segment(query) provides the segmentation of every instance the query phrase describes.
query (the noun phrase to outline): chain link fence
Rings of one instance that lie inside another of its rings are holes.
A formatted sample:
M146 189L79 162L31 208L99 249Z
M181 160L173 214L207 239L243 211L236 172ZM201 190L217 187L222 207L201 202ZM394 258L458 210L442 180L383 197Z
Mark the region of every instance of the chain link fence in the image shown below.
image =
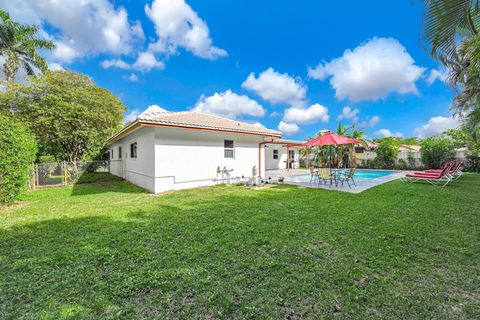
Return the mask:
M40 163L35 163L30 182L30 188L33 189L45 187L64 186L74 184L84 173L105 172L109 172L110 167L109 165L109 161L93 161L89 162L62 162Z

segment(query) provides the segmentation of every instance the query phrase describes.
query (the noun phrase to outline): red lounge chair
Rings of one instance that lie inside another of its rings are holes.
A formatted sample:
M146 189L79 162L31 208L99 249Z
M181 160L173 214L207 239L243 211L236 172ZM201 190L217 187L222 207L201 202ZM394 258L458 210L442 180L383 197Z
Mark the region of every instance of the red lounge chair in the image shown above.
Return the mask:
M451 177L457 179L461 176L463 175L463 173L460 169L460 167L462 164L463 163L462 160L458 160L453 167L448 173ZM437 173L441 172L441 169L433 169L429 170L426 170L423 172L431 174L433 173Z
M444 167L441 171L437 173L417 172L413 174L407 174L401 181L405 183L408 182L412 183L420 181L425 181L433 185L438 186L444 186L450 182L452 178L448 173L449 169L450 171L455 164L452 162L447 162Z

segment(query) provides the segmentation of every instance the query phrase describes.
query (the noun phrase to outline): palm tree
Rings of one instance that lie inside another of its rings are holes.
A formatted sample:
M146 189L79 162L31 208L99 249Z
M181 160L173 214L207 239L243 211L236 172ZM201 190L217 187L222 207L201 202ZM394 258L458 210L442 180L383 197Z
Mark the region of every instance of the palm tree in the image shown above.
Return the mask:
M36 67L44 72L48 67L46 60L40 56L37 50L42 49L53 49L55 46L52 41L36 37L39 30L38 26L23 25L12 20L6 11L0 10L0 56L4 57L5 61L3 65L3 70L7 81L12 82L19 69L23 68L28 75L33 75Z
M451 60L457 51L459 37L478 36L478 31L480 24L479 10L480 0L423 0L426 6L423 18L422 35L424 41L429 50L432 57L438 60L444 59Z
M477 115L480 109L480 36L478 32L480 25L480 0L423 0L426 6L423 19L422 36L426 47L433 58L438 60L448 68L447 80L457 93L451 105L455 113L465 119L465 128L474 130L480 127L480 120Z

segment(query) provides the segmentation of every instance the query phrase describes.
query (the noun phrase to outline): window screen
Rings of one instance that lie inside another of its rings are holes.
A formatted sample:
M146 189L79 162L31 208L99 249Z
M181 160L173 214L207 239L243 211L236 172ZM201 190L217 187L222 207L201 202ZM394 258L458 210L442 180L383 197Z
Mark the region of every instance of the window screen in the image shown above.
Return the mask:
M130 157L133 158L137 158L137 142L133 142L135 143L130 144Z
M234 158L234 141L232 140L224 140L224 157L227 158Z
M279 150L275 149L273 151L273 159L278 159L278 151Z

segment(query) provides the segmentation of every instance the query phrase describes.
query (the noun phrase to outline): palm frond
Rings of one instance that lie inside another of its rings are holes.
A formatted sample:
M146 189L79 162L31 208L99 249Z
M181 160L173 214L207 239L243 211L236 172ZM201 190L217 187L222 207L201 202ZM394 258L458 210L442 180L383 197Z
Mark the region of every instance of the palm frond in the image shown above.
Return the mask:
M467 35L476 35L480 26L479 9L480 0L424 0L426 8L423 18L422 31L422 38L424 42L424 46L434 58L438 59L442 56L449 57L454 54L457 48L458 38Z
M48 65L45 59L39 55L38 50L47 49L52 49L56 46L52 41L37 36L40 27L33 25L23 25L10 19L7 12L0 10L0 55L6 58L4 67L4 71L7 81L12 81L19 68L23 68L28 74L35 74L35 68L44 71L48 69Z

